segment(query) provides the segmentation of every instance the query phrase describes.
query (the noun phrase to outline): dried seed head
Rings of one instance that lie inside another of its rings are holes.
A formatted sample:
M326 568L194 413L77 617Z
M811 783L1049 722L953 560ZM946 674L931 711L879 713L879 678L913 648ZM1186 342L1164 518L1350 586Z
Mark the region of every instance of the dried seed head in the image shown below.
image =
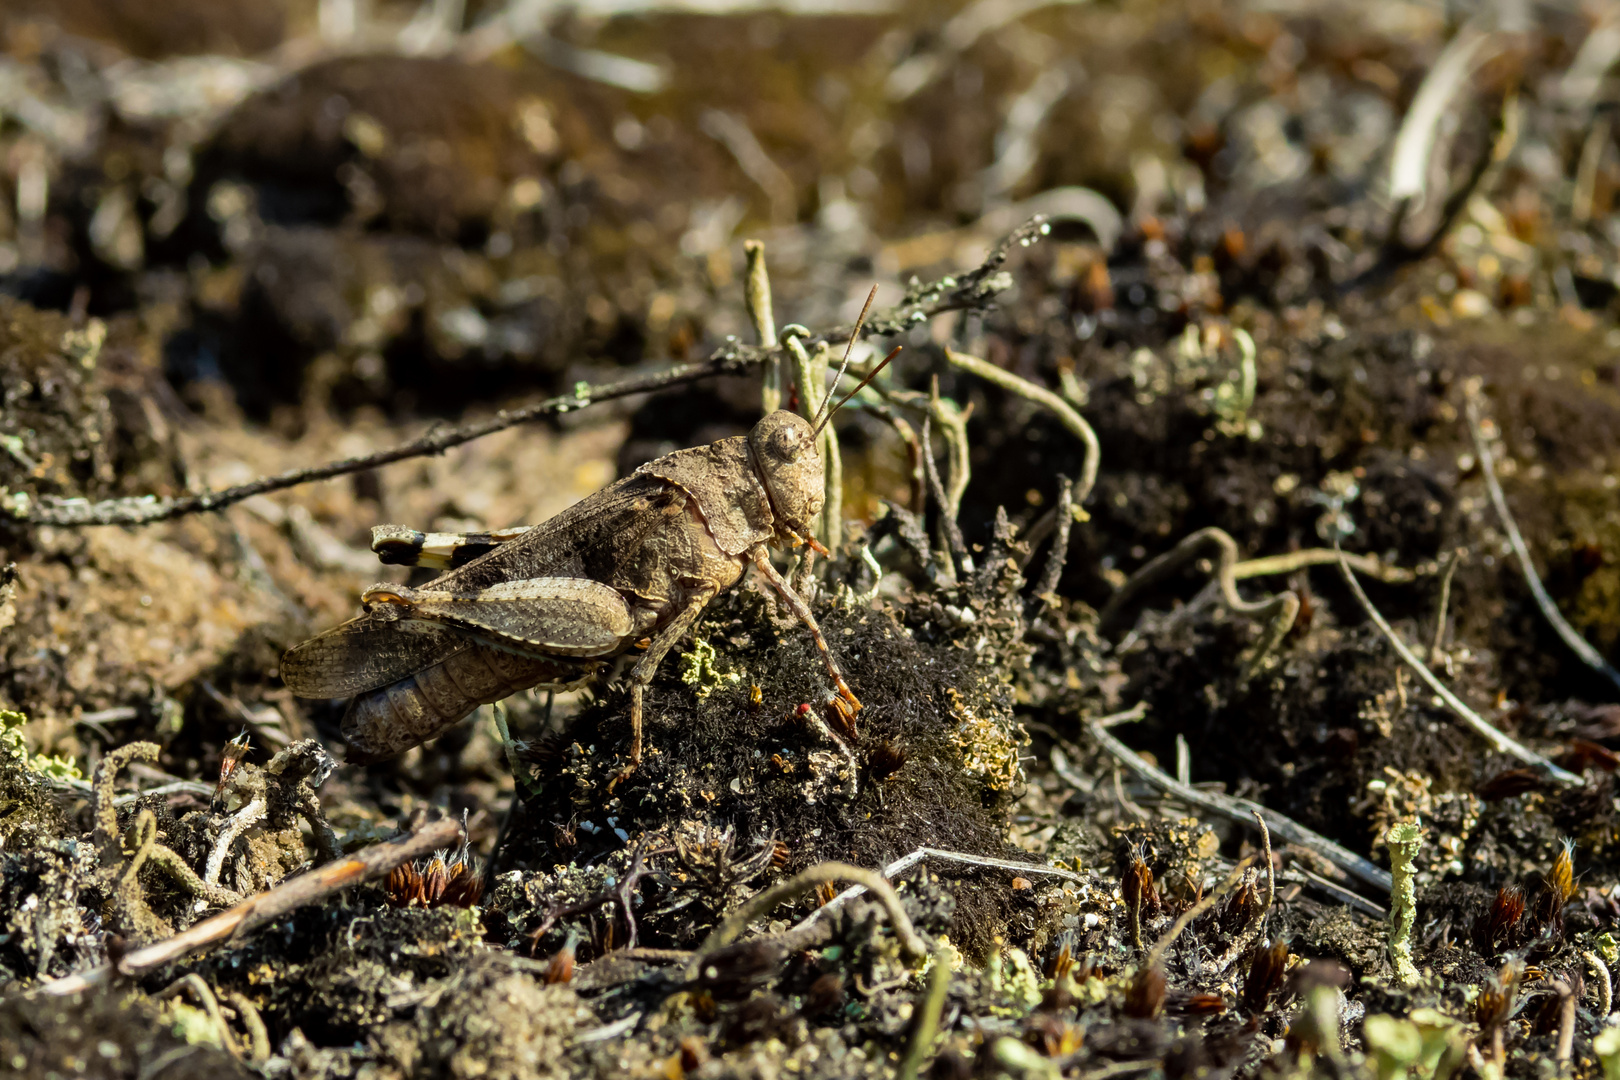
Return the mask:
M550 958L544 976L544 982L549 985L564 984L571 981L574 973L576 952L574 939L570 938L560 950Z
M1072 943L1065 938L1058 949L1047 961L1044 973L1047 978L1059 981L1073 968L1075 962L1072 950Z
M443 896L449 880L447 868L442 857L435 855L421 873L421 892L424 903L428 906L436 906Z
M571 821L567 823L559 823L553 822L553 846L560 850L570 850L577 846L578 840L577 832L574 823Z
M1219 1015L1225 1012L1228 1002L1218 993L1194 993L1174 1003L1173 1011L1182 1015L1203 1016Z
M1554 898L1560 909L1571 900L1575 891L1573 871L1573 840L1566 839L1545 880L1547 890Z
M874 778L880 782L887 780L896 774L905 764L909 755L905 748L892 741L886 740L876 745L867 755L867 767Z
M1517 961L1511 961L1482 986L1475 1003L1474 1018L1483 1035L1489 1035L1505 1023L1511 1014L1518 987L1524 972L1523 966Z
M815 1018L838 1010L845 1004L846 996L843 981L836 973L829 973L821 976L812 983L803 1000L802 1013L807 1017Z
M1252 953L1249 970L1243 985L1241 999L1244 1008L1252 1014L1264 1012L1271 996L1282 986L1286 972L1288 952L1286 941L1279 939L1261 944Z
M1155 1019L1162 1013L1167 993L1167 984L1164 972L1157 965L1143 967L1138 971L1126 991L1123 1010L1127 1016L1140 1019Z
M1216 924L1223 935L1236 934L1248 926L1260 913L1261 903L1256 881L1246 876L1219 912Z
M217 783L210 806L218 804L230 780L249 752L251 739L248 730L245 726L238 735L227 742L222 752Z
M1574 895L1575 885L1573 870L1573 841L1566 840L1543 881L1543 887L1537 899L1534 915L1536 925L1556 937L1561 937L1563 930L1563 910Z
M1160 905L1152 871L1144 859L1140 847L1135 847L1132 851L1121 881L1121 895L1128 911L1139 914L1144 911L1157 911Z
M1541 789L1542 781L1539 774L1529 769L1518 768L1503 771L1481 783L1476 789L1476 793L1483 801L1490 802L1499 801Z
M476 906L483 894L484 885L481 871L476 861L464 856L448 868L448 879L441 898L441 903L466 908Z
M1080 1028L1063 1018L1048 1012L1038 1012L1028 1017L1025 1027L1025 1040L1049 1058L1066 1056L1079 1050L1083 1042L1084 1033Z
M388 901L393 905L403 907L424 902L422 875L414 863L404 863L392 869L385 880L385 891Z
M1498 890L1489 908L1475 923L1473 936L1476 945L1483 953L1492 954L1506 946L1517 943L1519 936L1519 924L1525 912L1526 902L1523 892L1514 886L1504 886Z

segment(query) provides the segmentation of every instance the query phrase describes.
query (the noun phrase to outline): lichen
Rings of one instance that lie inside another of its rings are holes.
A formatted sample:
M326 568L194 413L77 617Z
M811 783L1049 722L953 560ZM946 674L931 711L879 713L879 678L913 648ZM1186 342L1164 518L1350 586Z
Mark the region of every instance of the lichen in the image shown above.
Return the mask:
M957 724L949 738L959 755L961 767L991 790L1002 791L1014 788L1023 780L1023 773L1018 753L1019 741L1011 730L994 719L976 715L962 694L952 687L947 692L952 704L951 713Z
M716 649L705 637L694 641L692 648L681 655L682 670L681 675L682 681L694 689L694 695L700 700L705 700L715 689L739 683L742 677L738 672L721 672L716 663Z
M50 779L59 780L83 780L83 775L76 761L69 757L60 755L30 754L22 730L29 718L22 712L0 709L0 753L4 753L28 770Z

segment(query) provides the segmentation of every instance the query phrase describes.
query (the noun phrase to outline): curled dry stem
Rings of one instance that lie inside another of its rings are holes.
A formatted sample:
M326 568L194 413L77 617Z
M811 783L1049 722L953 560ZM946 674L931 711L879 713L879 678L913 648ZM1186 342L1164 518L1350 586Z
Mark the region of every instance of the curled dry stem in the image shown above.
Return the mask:
M1266 629L1247 661L1245 678L1257 672L1294 624L1300 605L1298 596L1288 589L1261 601L1247 602L1237 591L1234 571L1238 563L1238 546L1229 534L1215 526L1195 531L1170 551L1146 563L1114 594L1099 616L1099 624L1104 627L1111 625L1150 588L1162 582L1202 553L1213 549L1216 556L1215 577L1224 602L1235 613L1251 618L1267 620Z
M245 994L230 988L222 988L221 994L240 1018L249 1038L248 1061L259 1065L271 1056L271 1045L267 1028L257 1007Z
M698 952L698 959L734 941L751 922L763 917L780 904L808 894L821 884L844 880L856 882L875 895L886 911L904 954L913 961L921 961L928 953L927 946L905 913L893 886L875 871L835 861L827 861L812 866L791 878L758 893L736 909L713 931Z
M949 363L988 381L1004 390L1043 406L1055 414L1063 425L1082 442L1085 452L1081 472L1075 483L1074 502L1082 506L1095 484L1101 453L1100 442L1088 422L1061 396L981 359L946 348L945 355Z
M263 793L257 793L232 816L220 833L206 863L203 881L210 886L216 885L226 859L234 842L248 829L264 819L267 811L267 804Z
M1543 756L1518 743L1487 722L1445 686L1400 637L1371 602L1348 564L1341 560L1341 573L1364 610L1398 654L1412 669L1464 722L1487 740L1494 748L1542 771L1557 782L1577 787L1582 786L1582 779L1558 766Z
M161 750L156 744L148 742L136 742L109 751L98 764L93 775L92 788L96 843L102 854L102 862L105 867L115 866L120 859L117 814L113 789L118 771L131 760L155 761Z

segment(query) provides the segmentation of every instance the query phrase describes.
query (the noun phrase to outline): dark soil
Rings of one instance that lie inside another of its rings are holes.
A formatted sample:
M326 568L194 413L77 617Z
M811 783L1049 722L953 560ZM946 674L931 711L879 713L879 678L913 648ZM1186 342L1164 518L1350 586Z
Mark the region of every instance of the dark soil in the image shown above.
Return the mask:
M1474 400L1512 513L1555 607L1612 664L1620 653L1620 233L1613 227L1619 171L1597 15L1545 6L1490 38L1441 120L1422 201L1398 208L1387 193L1396 136L1457 28L1426 7L1216 3L893 5L879 13L576 11L516 30L505 5L361 5L351 34L339 3L126 3L17 3L0 20L0 584L0 1074L33 1077L892 1076L914 1048L927 1076L1612 1076L1611 974L1620 957L1620 689L1572 653L1539 609L1491 500L1466 414ZM366 585L432 580L371 556L371 525L472 532L543 521L656 456L744 432L760 415L758 371L575 410L454 449L143 528L37 526L39 505L203 491L398 444L430 428L751 342L742 240L765 240L777 326L847 324L874 281L884 308L913 280L963 274L1036 210L1053 214L1040 242L1014 248L994 303L915 326L883 385L903 430L860 402L839 414L846 540L809 585L814 613L864 710L845 723L809 634L751 577L713 602L649 687L643 765L613 785L629 749L628 660L582 691L509 698L510 748L487 711L391 762L343 765L342 702L293 698L277 670L284 650L352 615ZM1139 568L1206 528L1224 530L1244 561L1342 547L1404 573L1364 583L1372 602L1448 688L1496 728L1580 778L1578 787L1494 749L1416 678L1329 562L1236 580L1247 602L1292 590L1301 610L1275 651L1255 661L1266 626L1232 608L1196 560L1106 627L1098 615ZM465 821L466 845L305 905L251 932L67 997L50 989L316 868L444 815ZM1087 723L1143 706L1113 733L1165 772L1273 810L1386 869L1391 826L1418 822L1411 981L1392 955L1388 895L1311 846L1260 831L1153 788L1110 756ZM932 953L925 971L872 893L834 901L845 880L812 881L719 944L729 912L828 861L878 870L926 849L894 874L899 906ZM1053 511L1086 452L1054 410L952 366L947 344L1060 395L1096 429L1101 470L1060 550ZM914 470L904 437L927 418L943 492ZM960 415L969 474L946 451Z

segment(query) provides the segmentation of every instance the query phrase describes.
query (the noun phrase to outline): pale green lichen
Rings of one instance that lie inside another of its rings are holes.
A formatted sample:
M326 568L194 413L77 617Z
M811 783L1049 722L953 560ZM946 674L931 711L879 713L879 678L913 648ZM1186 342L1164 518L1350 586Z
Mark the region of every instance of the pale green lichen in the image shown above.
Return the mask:
M681 677L683 682L693 687L695 696L700 700L706 699L712 692L720 687L740 683L741 675L735 672L721 672L716 664L716 650L708 641L700 638L696 640L690 650L681 655Z
M1415 1009L1406 1019L1383 1014L1368 1016L1364 1022L1363 1035L1369 1058L1379 1080L1448 1080L1462 1067L1466 1054L1468 1036L1459 1022L1432 1008Z
M1023 773L1018 751L1020 743L1016 733L994 719L976 715L960 693L952 687L947 692L952 704L951 713L957 724L950 734L950 742L959 755L962 769L981 780L991 791L1012 789L1022 781Z
M1391 826L1385 840L1390 852L1392 884L1388 928L1390 954L1397 980L1402 986L1412 986L1419 980L1419 974L1412 959L1411 936L1415 920L1414 862L1422 841L1422 830L1416 822L1403 822Z
M1022 1018L1040 1004L1042 996L1041 978L1026 953L1019 948L1010 948L999 952L991 958L988 973L992 989L1006 1004L992 1006L992 1013Z
M1606 1080L1620 1080L1620 1027L1609 1026L1595 1036L1592 1043L1593 1051L1601 1063Z
M0 709L0 751L32 771L53 780L83 780L83 775L77 764L72 758L58 755L30 754L22 730L29 719L22 712Z

